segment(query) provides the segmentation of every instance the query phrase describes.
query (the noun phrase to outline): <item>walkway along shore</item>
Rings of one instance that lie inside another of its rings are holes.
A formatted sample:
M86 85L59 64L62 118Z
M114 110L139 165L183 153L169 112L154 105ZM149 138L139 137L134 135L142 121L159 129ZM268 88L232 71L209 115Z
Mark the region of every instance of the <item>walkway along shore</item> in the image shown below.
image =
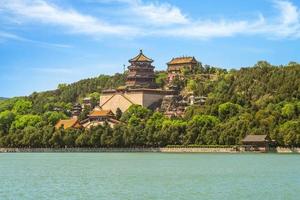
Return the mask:
M29 153L38 152L52 153L59 152L65 153L70 152L150 152L173 153L243 153L246 151L241 151L237 148L232 147L220 148L170 148L164 147L166 148L0 148L0 153L10 153L27 152ZM278 147L273 151L270 152L274 153L300 153L300 148L295 148ZM260 151L249 151L252 152L256 152L261 153Z

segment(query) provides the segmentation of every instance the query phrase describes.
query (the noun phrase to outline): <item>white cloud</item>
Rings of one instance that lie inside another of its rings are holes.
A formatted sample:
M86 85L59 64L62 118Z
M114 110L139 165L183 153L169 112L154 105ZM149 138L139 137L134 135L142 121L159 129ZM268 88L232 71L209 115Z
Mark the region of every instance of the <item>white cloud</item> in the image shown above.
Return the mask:
M280 15L279 14L278 22L270 25L270 31L275 31L273 32L277 35L274 36L280 37L299 38L300 36L300 24L299 22L300 14L299 10L292 2L284 0L276 0L275 2L274 0L275 6L279 11Z
M166 29L155 32L153 33L159 35L159 34L168 36L179 37L206 39L218 37L228 37L233 36L239 34L250 34L253 30L254 29L258 27L260 23L260 21L256 21L252 23L251 23L247 21L231 21L221 20L219 21L202 21L191 23L182 27L178 27L170 29Z
M40 41L33 40L22 37L11 33L0 31L0 39L5 40L14 40L23 42L27 42L35 44L40 46L47 47L67 48L72 48L72 46L67 44L52 43Z
M83 34L97 37L105 35L113 36L138 37L146 37L155 36L187 38L198 39L207 39L221 37L232 37L238 35L257 35L269 38L300 38L300 33L299 8L290 1L286 0L273 0L273 6L278 10L278 15L265 17L260 13L256 19L242 19L231 20L224 18L215 20L209 19L193 19L186 14L178 7L167 3L151 2L146 3L142 0L85 0L91 2L109 3L116 2L125 5L125 11L120 13L114 13L120 19L118 23L110 23L98 17L87 15L73 9L59 7L44 0L3 0L1 8L7 13L16 17L20 20L64 27L67 33Z
M187 18L181 11L179 8L166 3L161 4L157 2L155 3L150 3L146 4L144 3L140 0L134 0L130 1L126 1L131 5L130 8L131 13L132 13L141 17L142 17L145 23L149 22L153 24L160 25L182 24L186 24L189 20Z
M104 34L122 35L126 34L130 35L136 32L135 28L130 27L121 25L112 25L108 23L102 21L94 17L87 15L82 14L72 9L63 9L49 3L43 0L3 0L2 5L6 12L8 12L17 17L21 20L30 20L41 23L48 24L63 26L68 28L70 32L92 35L96 36Z
M281 23L285 25L296 24L300 23L299 22L299 11L297 7L290 2L288 1L282 0L278 0L274 2L276 7L278 8L281 14L280 19Z
M300 38L300 26L299 19L300 15L299 10L295 5L288 1L282 0L275 0L274 3L279 12L278 16L274 18L267 18L260 14L257 19L251 21L249 20L229 20L223 19L216 21L209 20L203 21L191 21L185 25L164 29L157 30L153 32L156 35L163 35L167 36L180 37L202 39L206 39L220 37L229 37L239 35L261 35L271 39L280 38Z

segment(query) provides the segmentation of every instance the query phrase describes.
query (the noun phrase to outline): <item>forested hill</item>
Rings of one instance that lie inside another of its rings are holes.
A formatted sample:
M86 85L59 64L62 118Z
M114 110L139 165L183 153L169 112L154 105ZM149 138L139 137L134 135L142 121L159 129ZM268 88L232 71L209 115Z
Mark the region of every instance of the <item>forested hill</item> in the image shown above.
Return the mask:
M124 85L125 81L125 74L116 74L112 76L106 75L101 75L97 77L81 80L77 82L70 84L59 84L56 90L38 93L34 93L27 98L33 103L33 108L34 112L39 113L43 113L50 110L54 108L70 108L71 104L81 101L83 98L88 96L93 93L100 93L104 89L115 88L119 86Z
M124 84L125 74L117 74L112 76L102 75L96 78L86 79L69 85L60 84L56 90L38 93L34 93L27 97L12 98L0 102L0 146L62 147L67 146L86 146L90 147L109 146L161 146L177 144L220 145L239 144L241 139L248 134L268 134L281 145L300 145L300 65L296 63L290 63L285 66L273 66L263 60L252 67L228 71L206 66L192 73L184 71L185 78L174 83L181 89L181 93L192 92L196 95L208 97L205 105L188 107L185 116L181 118L167 119L160 113L134 106L122 115L121 119L123 123L112 129L107 126L95 128L91 130L54 130L53 126L59 119L68 117L72 104L81 101L83 97L90 96L96 100L103 89L115 88ZM157 72L156 82L161 86L165 85L166 72ZM217 78L213 80L205 78L201 75L209 73L217 74Z

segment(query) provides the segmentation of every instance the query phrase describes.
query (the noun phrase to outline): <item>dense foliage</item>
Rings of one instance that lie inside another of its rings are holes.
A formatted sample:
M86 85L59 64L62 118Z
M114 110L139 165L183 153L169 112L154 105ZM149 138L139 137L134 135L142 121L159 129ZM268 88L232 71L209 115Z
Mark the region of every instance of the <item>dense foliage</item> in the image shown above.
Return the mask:
M149 110L140 106L133 106L127 111L123 113L119 110L116 117L123 122L112 129L108 124L87 130L79 129L55 130L54 125L58 120L69 117L72 104L76 102L81 102L84 97L89 96L97 103L101 90L120 86L124 84L125 74L118 74L111 76L102 75L96 78L83 80L73 84L61 84L56 90L33 94L27 97L19 97L0 101L0 147L121 147L183 145L187 146L196 145L234 145L239 144L242 138L249 134L267 134L277 141L279 145L300 146L300 64L292 63L286 66L273 66L263 60L250 68L228 71L206 66L193 73L183 72L186 79L174 81L182 93L191 92L200 96L207 96L206 104L199 106L189 106L183 118L166 118L162 113ZM162 87L166 84L166 72L157 72L156 83ZM204 74L217 74L215 79L205 78Z

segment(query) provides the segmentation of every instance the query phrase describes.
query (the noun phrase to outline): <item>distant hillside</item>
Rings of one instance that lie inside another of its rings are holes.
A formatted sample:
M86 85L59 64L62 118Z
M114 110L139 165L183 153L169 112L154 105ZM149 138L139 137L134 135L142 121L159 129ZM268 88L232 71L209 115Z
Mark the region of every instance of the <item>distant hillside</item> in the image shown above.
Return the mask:
M106 126L88 130L54 130L53 125L60 119L69 117L69 112L74 102L79 102L86 96L94 96L97 102L100 92L105 89L114 88L124 85L126 74L104 75L94 78L86 79L70 84L60 84L56 90L34 93L27 97L18 97L0 101L0 147L66 147L118 147L184 145L233 145L240 144L241 139L250 134L267 134L280 145L300 146L300 64L293 63L283 66L274 66L262 60L253 66L236 70L226 70L205 67L194 72L182 71L182 79L178 79L174 82L175 88L179 88L181 94L193 94L197 96L206 96L206 102L202 106L188 106L183 117L168 119L161 113L153 112L145 108L133 107L123 114L120 119L123 123L113 128ZM166 71L157 72L156 82L163 87L166 82ZM213 79L205 78L209 74L215 74Z
M9 98L1 97L0 96L0 101L3 100L5 100Z

